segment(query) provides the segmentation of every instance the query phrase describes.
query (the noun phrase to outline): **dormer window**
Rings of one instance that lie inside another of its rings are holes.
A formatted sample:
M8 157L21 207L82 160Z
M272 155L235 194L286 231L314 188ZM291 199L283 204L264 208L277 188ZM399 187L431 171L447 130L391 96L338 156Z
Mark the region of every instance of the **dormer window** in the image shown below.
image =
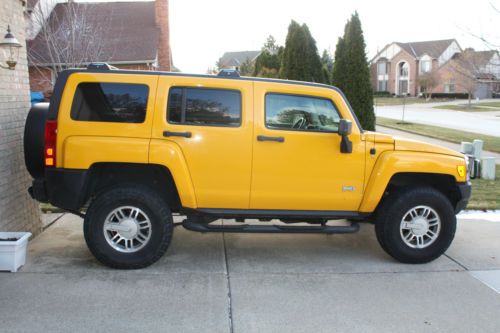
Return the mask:
M420 63L420 73L426 73L431 71L431 60L421 60Z

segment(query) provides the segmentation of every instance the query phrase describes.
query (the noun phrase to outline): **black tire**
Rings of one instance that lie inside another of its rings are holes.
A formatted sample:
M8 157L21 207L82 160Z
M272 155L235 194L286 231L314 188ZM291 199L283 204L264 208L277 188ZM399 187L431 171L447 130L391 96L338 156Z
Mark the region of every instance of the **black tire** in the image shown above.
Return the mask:
M381 205L378 210L376 215L375 228L376 235L380 245L387 253L400 262L413 264L430 262L443 254L449 247L454 237L456 229L456 218L453 207L447 197L437 190L430 187L415 187L405 189L388 196ZM400 228L402 220L406 213L418 206L426 206L432 208L437 214L441 222L440 230L436 239L426 247L422 248L415 248L406 244L402 237Z
M112 268L123 269L137 269L149 266L161 258L166 251L171 241L173 230L173 220L171 212L166 202L154 191L146 187L134 186L121 186L106 191L97 196L88 209L84 221L84 237L91 252L101 263ZM123 253L112 247L105 238L104 223L109 214L114 210L124 206L131 206L139 208L149 219L151 226L149 241L140 249L131 253Z

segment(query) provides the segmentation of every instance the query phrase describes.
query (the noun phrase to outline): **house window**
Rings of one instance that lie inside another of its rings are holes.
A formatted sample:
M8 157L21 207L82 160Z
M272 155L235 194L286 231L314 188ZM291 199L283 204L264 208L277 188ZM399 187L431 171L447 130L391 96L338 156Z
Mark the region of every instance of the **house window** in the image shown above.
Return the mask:
M431 61L429 60L424 60L420 62L420 72L422 73L426 73L431 71Z
M181 88L175 87L170 90L168 105L168 122L175 124L218 126L225 126L238 127L241 123L241 95L240 91L232 90L205 88Z
M399 65L399 76L402 77L407 77L408 75L409 70L408 69L408 63L404 62Z
M446 93L455 93L455 80L449 80L446 84L445 82L444 91Z
M382 61L377 63L377 74L380 75L386 75L387 73L387 62Z
M377 91L381 92L384 91L388 91L387 86L387 82L389 81L385 80L378 80L378 82Z

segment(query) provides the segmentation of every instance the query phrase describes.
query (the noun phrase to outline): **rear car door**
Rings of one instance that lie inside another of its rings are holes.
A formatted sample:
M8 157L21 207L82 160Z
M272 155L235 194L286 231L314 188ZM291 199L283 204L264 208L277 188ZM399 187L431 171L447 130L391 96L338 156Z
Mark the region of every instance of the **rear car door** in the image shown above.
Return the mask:
M181 76L159 76L157 107L152 135L154 139L161 139L178 145L182 151L193 185L198 208L222 208L247 209L249 204L252 148L253 86L251 81Z

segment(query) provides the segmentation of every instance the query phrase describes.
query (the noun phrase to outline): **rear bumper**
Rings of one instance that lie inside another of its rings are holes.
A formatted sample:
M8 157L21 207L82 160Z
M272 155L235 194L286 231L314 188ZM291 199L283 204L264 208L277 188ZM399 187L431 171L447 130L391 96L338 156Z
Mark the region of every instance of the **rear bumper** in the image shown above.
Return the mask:
M455 207L455 213L457 214L466 207L470 199L471 195L471 183L469 182L465 182L467 183L463 183L457 184L458 189L459 193L459 199Z
M68 210L79 210L83 205L87 172L86 170L66 169L45 169L45 178L40 178L34 179L32 185L28 190L28 191L32 198L40 202L48 202L57 207Z

